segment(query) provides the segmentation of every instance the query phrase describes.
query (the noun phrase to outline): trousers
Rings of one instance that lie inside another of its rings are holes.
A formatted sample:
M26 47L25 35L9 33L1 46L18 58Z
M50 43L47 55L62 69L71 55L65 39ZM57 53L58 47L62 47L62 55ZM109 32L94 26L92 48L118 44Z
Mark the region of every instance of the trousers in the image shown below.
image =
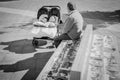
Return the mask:
M61 35L54 38L54 42L53 45L55 45L56 49L58 47L62 40L72 40L68 35L67 33L63 33L65 34L61 34Z

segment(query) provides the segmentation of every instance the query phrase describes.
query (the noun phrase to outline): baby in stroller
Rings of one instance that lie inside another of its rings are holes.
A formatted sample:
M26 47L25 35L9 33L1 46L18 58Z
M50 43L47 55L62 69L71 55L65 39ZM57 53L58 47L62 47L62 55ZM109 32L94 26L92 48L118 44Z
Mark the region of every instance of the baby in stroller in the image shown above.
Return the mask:
M34 22L33 25L37 27L50 27L48 28L52 27L56 27L58 24L60 16L60 13L58 9L56 8L52 8L49 12L47 8L43 7L40 9L39 10L37 16L37 20L39 21Z
M38 42L37 39L44 39L42 38L47 39L49 39L47 38L51 39L55 37L57 35L58 31L57 27L60 22L60 7L58 6L44 6L38 10L37 18L37 22L36 20L33 24L35 27L39 27L41 29L41 33L42 35L42 31L47 33L51 36L34 37L33 40L33 42L32 42L34 46L36 46Z

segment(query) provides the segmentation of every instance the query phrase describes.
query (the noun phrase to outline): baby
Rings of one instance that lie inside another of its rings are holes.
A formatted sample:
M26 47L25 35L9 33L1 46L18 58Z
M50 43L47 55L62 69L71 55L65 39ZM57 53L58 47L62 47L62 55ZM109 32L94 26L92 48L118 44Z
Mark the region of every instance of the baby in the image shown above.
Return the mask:
M48 21L48 15L44 14L42 15L41 16L38 21L37 21L32 24L37 27L55 27L56 26L55 21L56 21L54 17L51 16L48 23L47 19Z

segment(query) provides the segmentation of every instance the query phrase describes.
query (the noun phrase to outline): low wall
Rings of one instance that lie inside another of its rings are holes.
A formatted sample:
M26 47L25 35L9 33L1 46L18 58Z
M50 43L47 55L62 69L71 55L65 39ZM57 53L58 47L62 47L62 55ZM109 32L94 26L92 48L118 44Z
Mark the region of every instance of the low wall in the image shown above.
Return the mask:
M84 74L86 74L85 68L86 68L88 56L89 55L88 52L91 45L92 35L92 25L87 25L87 26L83 34L82 38L77 41L62 41L62 42L56 50L45 66L38 77L37 80L46 80L46 78L52 78L51 80L57 79L61 79L61 78L65 80L67 79L70 80L79 80L83 77L84 79Z
M83 35L79 48L77 51L76 57L74 61L74 63L71 70L71 75L70 80L85 80L86 77L84 76L88 74L87 73L86 69L88 64L86 63L88 63L89 51L91 46L92 36L93 34L92 25L87 25L87 26Z

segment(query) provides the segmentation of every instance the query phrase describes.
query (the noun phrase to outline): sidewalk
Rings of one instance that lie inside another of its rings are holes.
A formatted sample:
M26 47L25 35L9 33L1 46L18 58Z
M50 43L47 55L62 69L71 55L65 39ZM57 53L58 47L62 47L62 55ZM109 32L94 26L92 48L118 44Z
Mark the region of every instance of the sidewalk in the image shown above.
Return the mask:
M32 39L33 35L29 33L32 27L32 25L20 26L21 25L24 23L27 23L31 21L33 17L29 16L31 14L27 15L29 12L24 13L24 10L23 12L19 10L12 9L0 8L0 80L35 80L50 57L53 53L55 49L35 49L32 45ZM40 45L44 45L48 42L42 41L41 41Z

